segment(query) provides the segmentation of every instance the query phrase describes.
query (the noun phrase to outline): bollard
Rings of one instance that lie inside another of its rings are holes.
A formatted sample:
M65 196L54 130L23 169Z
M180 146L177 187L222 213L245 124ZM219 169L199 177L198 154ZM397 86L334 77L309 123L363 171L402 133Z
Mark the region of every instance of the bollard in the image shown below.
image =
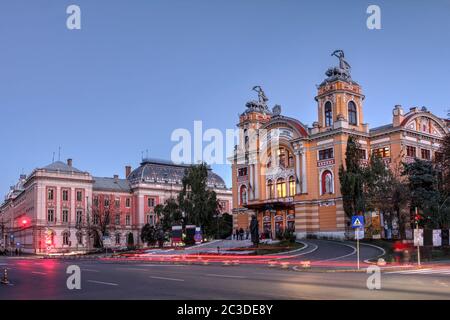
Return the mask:
M233 265L239 265L239 260L235 260L231 263L233 263Z
M4 270L3 276L1 282L1 283L7 285L5 284L9 284L8 276L6 267Z
M280 264L282 269L288 269L289 267L289 263L287 262L283 262Z
M203 265L209 265L209 262L206 260L204 260L203 263Z
M225 260L223 264L223 266L230 266L230 261L226 260Z

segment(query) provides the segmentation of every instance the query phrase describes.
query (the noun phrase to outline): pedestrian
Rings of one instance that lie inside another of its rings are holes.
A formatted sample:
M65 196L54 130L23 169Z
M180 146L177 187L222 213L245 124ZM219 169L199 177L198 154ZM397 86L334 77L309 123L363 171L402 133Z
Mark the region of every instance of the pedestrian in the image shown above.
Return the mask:
M238 240L239 240L239 230L237 227L235 230L235 239Z
M250 239L249 238L249 236L250 232L248 227L247 226L246 233L246 240Z

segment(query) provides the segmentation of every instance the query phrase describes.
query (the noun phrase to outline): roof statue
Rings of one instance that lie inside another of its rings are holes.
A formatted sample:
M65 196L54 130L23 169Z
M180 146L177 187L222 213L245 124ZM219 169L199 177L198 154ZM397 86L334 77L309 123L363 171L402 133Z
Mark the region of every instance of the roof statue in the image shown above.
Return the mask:
M326 82L330 82L336 80L343 80L348 82L352 82L350 71L351 71L351 67L350 65L345 59L344 51L342 50L336 50L330 55L337 57L339 60L339 66L333 67L328 69L325 74L329 77L324 81Z
M252 90L258 93L258 100L253 100L246 103L247 110L243 113L256 112L260 112L266 114L271 114L270 110L268 108L267 103L269 100L261 86L253 86Z

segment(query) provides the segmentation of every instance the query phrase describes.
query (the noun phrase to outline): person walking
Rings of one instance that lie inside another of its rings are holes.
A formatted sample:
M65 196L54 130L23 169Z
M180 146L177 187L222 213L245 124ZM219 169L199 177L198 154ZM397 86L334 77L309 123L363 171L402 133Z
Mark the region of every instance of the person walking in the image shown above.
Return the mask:
M245 233L246 233L246 240L250 239L249 238L249 236L250 232L248 226Z
M240 240L244 240L244 232L243 228L240 228L239 233Z

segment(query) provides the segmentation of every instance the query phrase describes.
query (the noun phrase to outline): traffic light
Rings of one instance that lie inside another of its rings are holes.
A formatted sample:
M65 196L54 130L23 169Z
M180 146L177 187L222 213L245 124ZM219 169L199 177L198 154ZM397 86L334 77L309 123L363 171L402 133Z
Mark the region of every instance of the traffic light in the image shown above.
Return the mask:
M417 222L421 220L422 220L422 216L421 215L417 213L418 214L415 214L414 220Z
M26 217L24 217L20 219L20 223L23 228L27 227L29 224L29 219Z

